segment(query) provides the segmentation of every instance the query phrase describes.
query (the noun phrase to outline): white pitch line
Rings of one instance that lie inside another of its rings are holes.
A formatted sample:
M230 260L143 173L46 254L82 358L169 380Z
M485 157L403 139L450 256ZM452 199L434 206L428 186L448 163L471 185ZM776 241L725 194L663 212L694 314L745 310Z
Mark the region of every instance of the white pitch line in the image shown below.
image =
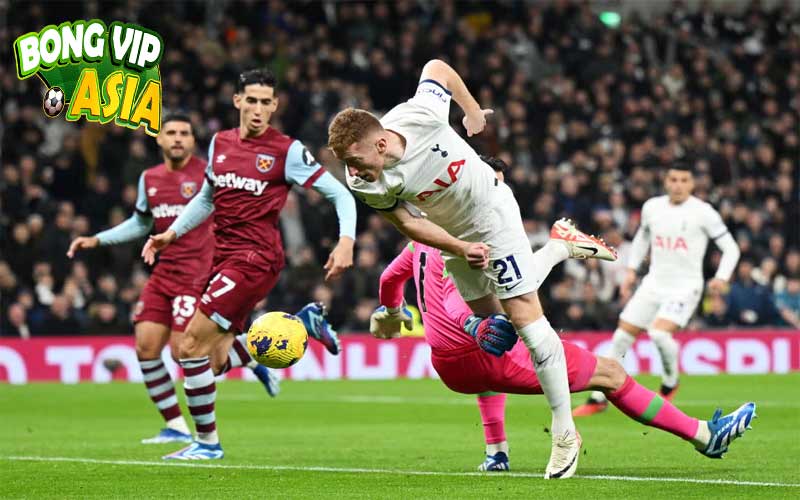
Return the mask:
M0 456L0 460L12 461L57 462L115 465L206 468L217 469L284 471L346 473L363 473L420 476L477 477L485 477L498 478L506 477L521 478L542 478L542 473L510 472L499 474L490 474L479 472L462 472L422 471L391 469L380 469L313 466L251 465L235 465L200 462L115 460L67 457L8 456ZM643 482L663 482L768 487L800 488L800 484L750 481L742 481L719 479L703 479L664 477L646 477L603 475L576 475L573 479Z

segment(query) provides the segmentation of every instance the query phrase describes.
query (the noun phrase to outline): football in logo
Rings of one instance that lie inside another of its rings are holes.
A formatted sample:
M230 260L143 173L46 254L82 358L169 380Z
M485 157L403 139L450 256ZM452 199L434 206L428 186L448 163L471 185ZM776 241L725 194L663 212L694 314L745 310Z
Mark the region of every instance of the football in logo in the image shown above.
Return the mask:
M197 191L197 184L193 181L182 182L180 190L183 197L189 199L193 197Z
M259 172L264 173L268 172L274 164L275 159L273 156L264 154L258 154L256 158L256 167Z
M64 107L65 101L64 93L60 87L54 87L49 89L45 95L43 103L43 108L47 117L54 118L60 114Z

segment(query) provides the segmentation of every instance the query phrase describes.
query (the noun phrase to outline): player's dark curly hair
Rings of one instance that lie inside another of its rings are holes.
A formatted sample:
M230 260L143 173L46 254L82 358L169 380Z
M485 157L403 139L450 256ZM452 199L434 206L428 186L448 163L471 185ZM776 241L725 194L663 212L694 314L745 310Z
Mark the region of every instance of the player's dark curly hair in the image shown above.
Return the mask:
M192 133L194 132L192 123L189 115L181 111L176 111L174 112L170 112L165 114L162 120L162 127L168 123L173 121L182 122L188 123L192 129Z
M489 165L494 171L499 172L506 172L509 167L503 160L498 158L485 155L479 155L480 159L485 163Z
M253 69L242 72L237 81L237 92L239 93L243 92L246 86L252 84L263 85L275 88L276 86L276 79L273 73L269 69L263 68Z
M688 172L693 175L695 174L694 167L690 162L686 161L682 161L678 160L680 161L676 161L668 166L667 170L675 170L684 171Z

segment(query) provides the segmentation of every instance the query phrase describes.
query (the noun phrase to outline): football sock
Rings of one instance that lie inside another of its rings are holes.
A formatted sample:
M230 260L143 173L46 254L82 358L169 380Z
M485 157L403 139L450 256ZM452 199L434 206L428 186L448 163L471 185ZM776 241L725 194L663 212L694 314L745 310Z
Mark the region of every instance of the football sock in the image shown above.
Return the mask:
M670 332L656 329L649 329L648 334L658 349L661 357L663 369L662 381L663 385L671 388L676 386L678 382L678 366L679 346Z
M551 240L540 249L534 253L533 278L536 284L537 290L545 280L553 268L561 262L569 258L569 251L564 244Z
M190 433L181 412L178 402L173 381L162 360L160 358L149 360L138 359L148 394L150 398L160 412L168 427L186 433Z
M166 427L188 435L192 434L183 416L181 415L177 417L166 422Z
M628 376L621 387L608 395L608 400L628 416L646 425L662 429L686 440L694 441L698 434L698 427L702 427L699 420L689 417L672 404L655 393L637 383L632 377Z
M486 446L486 452L485 450L487 456L492 456L499 452L504 452L508 457L509 453L508 441L503 441L498 443L488 444Z
M215 406L216 390L214 376L210 365L208 356L198 358L180 359L179 362L183 369L184 375L184 385L188 406L196 427L197 435L197 441L208 444L217 444L219 441L216 430L215 413Z
M611 357L622 363L624 357L635 341L636 337L621 328L617 328L612 337L612 344Z
M504 418L506 398L506 394L489 392L477 396L477 400L484 429L485 440L487 444L487 452L488 454L488 446L506 441L506 436L504 426Z
M575 432L575 426L571 413L571 402L566 361L563 344L545 316L516 331L531 352L534 368L552 412L552 426L551 430L554 435L562 434L567 431Z
M621 328L617 328L612 337L611 357L622 363L624 357L635 341L636 337ZM607 400L603 392L597 391L593 391L589 397L588 402L593 403L602 403L607 401Z
M231 347L228 351L228 358L220 370L220 374L226 373L233 368L243 366L247 366L251 368L255 367L257 364L250 355L246 347L246 342L247 334L245 333L235 336Z

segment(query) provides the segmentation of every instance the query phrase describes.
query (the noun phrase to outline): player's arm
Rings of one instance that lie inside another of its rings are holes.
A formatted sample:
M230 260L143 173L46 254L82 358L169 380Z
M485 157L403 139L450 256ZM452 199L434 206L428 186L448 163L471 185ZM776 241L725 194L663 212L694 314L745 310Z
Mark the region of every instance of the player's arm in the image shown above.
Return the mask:
M448 277L443 279L444 310L447 314L458 327L463 329L468 319L474 314L461 296L452 280Z
M433 81L440 85L448 92L452 94L452 98L459 106L465 114L463 121L468 137L480 133L486 125L486 115L493 113L492 109L481 109L479 104L468 90L463 80L451 66L439 59L433 59L424 66L420 78L420 82Z
M401 325L405 324L406 328L411 330L413 326L413 319L409 310L404 306L403 295L403 289L405 282L413 276L413 243L410 244L393 260L380 276L379 285L379 301L381 305L373 312L370 318L370 331L373 336L386 339L400 337Z
M465 258L471 267L482 269L488 267L488 259L489 247L483 243L472 243L460 240L447 233L444 229L424 217L417 217L413 215L401 204L397 204L393 209L380 211L380 213L402 233L412 240L434 247L451 254Z
M396 309L402 306L403 298L403 290L405 282L413 276L413 243L409 243L403 250L387 267L380 276L379 285L379 300L380 304L390 309Z
M214 212L213 197L213 187L212 183L214 179L212 163L214 156L214 145L216 136L213 136L209 147L208 162L206 170L206 178L198 194L189 202L181 213L165 232L150 237L143 248L141 255L146 263L153 264L155 260L155 254L179 238L198 226Z
M646 202L642 209L640 226L634 236L631 246L627 268L627 272L622 284L620 286L620 293L622 300L626 302L631 293L632 288L636 281L636 274L646 256L650 246L650 234L649 223L647 217L648 212Z
M336 278L353 265L353 250L356 234L356 207L354 199L348 189L318 163L301 141L295 140L288 149L285 165L285 177L287 181L307 188L311 187L320 193L329 201L334 204L339 224L339 241L332 251L324 267L327 272L325 279Z
M77 250L88 249L102 246L115 245L135 240L144 237L151 231L153 224L153 218L148 206L145 190L144 174L141 174L138 185L138 193L134 213L127 219L113 228L103 231L93 236L75 238L71 243L67 253L68 257L73 258Z
M709 210L703 227L705 232L720 250L722 254L715 276L708 282L708 288L712 291L720 293L724 292L733 274L741 254L741 252L738 245L722 220L718 212L709 206Z
M176 239L181 237L204 222L214 211L213 198L213 187L207 178L203 184L199 193L187 204L185 208L165 232L174 232Z

